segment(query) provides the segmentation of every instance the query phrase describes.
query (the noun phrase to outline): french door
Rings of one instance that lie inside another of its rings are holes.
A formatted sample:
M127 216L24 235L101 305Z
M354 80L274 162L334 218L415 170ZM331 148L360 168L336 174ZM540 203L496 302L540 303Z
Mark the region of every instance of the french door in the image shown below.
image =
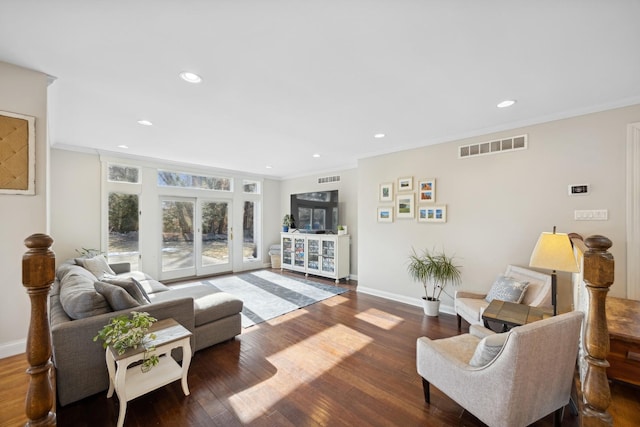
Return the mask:
M165 280L193 276L199 276L232 271L232 247L231 204L229 200L173 197L163 197L160 202L162 214L162 240L160 258L161 262L161 279Z

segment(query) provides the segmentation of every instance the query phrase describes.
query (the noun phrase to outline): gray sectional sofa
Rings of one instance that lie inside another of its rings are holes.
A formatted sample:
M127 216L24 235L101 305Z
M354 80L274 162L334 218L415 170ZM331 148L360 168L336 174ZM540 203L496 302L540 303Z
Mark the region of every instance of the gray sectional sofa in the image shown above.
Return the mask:
M241 313L243 302L230 294L218 291L203 284L166 286L141 272L129 271L128 264L107 265L103 256L101 260L80 258L62 263L56 270L56 279L50 293L50 320L58 402L65 405L107 389L109 384L104 350L100 341L94 342L93 337L113 317L135 311L144 311L159 319L173 318L192 332L191 344L193 352L230 339L241 333ZM129 289L132 284L138 289L134 299L129 292L124 294L116 288Z

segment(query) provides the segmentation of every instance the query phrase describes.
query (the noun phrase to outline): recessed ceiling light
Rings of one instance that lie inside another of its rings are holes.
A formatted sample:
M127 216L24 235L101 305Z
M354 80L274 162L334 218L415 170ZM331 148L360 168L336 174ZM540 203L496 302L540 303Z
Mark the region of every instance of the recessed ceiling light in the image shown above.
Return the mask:
M187 82L192 83L200 83L203 79L198 75L194 73L185 71L180 73L180 77Z
M119 148L126 149L130 148L126 145L122 144L117 146Z
M320 157L320 154L316 153L311 157L318 158Z
M144 126L152 126L153 124L153 123L147 120L138 120L137 123Z
M504 108L509 107L515 104L517 102L514 100L505 100L496 105L499 108Z
M271 169L274 168L270 165L267 165L266 168L267 169Z
M384 133L376 133L375 135L374 133L374 138L379 139L386 137Z

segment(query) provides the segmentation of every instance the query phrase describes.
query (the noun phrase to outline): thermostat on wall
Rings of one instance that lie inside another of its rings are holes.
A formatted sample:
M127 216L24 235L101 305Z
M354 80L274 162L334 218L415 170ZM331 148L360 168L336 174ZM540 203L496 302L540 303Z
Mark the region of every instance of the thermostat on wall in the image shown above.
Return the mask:
M587 184L582 184L578 185L569 185L568 190L568 194L571 196L581 195L585 195L589 194L589 185Z

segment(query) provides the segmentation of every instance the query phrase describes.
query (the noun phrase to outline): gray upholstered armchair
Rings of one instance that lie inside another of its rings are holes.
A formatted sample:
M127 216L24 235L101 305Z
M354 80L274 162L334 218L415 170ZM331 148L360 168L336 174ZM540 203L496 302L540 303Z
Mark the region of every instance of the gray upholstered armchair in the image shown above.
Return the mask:
M528 284L520 303L537 307L551 307L551 275L512 265L508 265L506 270L503 276ZM470 325L477 324L482 324L482 313L490 303L485 300L487 293L474 293L462 290L455 292L454 307L457 316L458 328L461 329L461 319L465 319Z
M509 427L526 426L555 411L554 424L560 425L563 408L570 402L570 395L578 348L578 341L583 316L582 312L571 312L514 328L508 332L497 334L479 325L471 325L470 333L437 340L422 337L417 340L417 370L423 381L425 400L430 403L430 383L483 422L493 427Z

